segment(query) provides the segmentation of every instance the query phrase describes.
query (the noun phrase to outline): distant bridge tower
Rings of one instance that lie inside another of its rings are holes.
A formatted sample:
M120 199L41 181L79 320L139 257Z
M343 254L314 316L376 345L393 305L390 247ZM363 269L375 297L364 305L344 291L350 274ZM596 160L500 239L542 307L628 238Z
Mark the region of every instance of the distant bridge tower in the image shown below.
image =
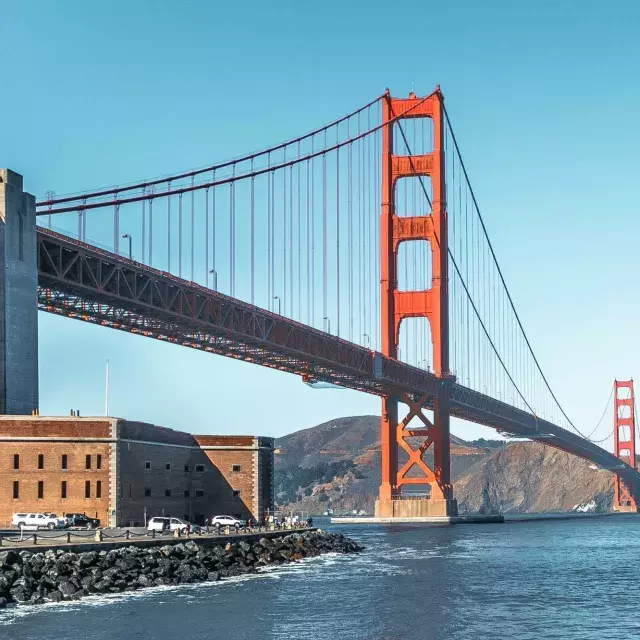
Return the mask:
M376 508L377 517L454 516L458 514L450 476L450 387L453 379L449 372L448 297L448 245L445 177L443 97L439 88L426 98L418 98L412 93L404 100L385 95L382 102L382 182L380 232L381 258L381 350L384 355L397 359L400 325L404 319L415 317L427 318L431 328L434 372L442 381L439 392L433 397L426 393L422 396L390 395L383 398L381 425L381 482ZM404 242L423 240L430 244L432 259L432 279L430 288L423 291L402 291L398 289L397 262L399 245ZM433 125L433 150L421 155L395 155L393 141L395 123L401 113L403 118L431 118ZM422 177L431 178L432 194L432 211L414 211L408 216L397 216L395 204L395 192L398 179ZM404 485L429 487L429 499L403 500L402 489ZM408 405L410 411L403 421L398 422L398 402ZM433 445L434 469L428 467L423 456ZM399 470L398 457L400 447L409 458ZM433 423L422 413L425 406L434 407ZM422 422L419 428L406 428L415 416ZM421 438L419 446L414 449L415 438Z
M636 467L635 442L635 401L633 380L625 381L614 380L614 455L631 466ZM615 511L632 512L637 512L637 506L633 497L634 487L629 487L616 475L614 479L614 496L613 507Z

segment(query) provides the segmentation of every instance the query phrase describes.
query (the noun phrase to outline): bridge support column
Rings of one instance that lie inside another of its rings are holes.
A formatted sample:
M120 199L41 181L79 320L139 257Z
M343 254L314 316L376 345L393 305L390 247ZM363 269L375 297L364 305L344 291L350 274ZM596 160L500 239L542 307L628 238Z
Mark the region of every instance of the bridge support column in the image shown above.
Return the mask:
M37 305L37 246L35 197L23 191L23 176L7 169L0 169L0 414L31 414L33 410L38 408L38 328Z
M448 250L444 142L443 97L439 88L429 96L420 99L411 93L406 100L385 96L382 103L382 183L380 228L381 260L381 350L384 355L397 359L400 324L408 317L425 317L430 322L433 351L433 370L442 382L435 396L410 397L402 394L383 398L381 425L381 483L375 509L378 517L412 517L457 516L457 509L450 478L450 438L449 423L451 375L449 369L448 302ZM404 242L425 240L431 245L431 287L423 291L398 291L397 258L399 245ZM432 120L434 145L432 152L414 156L409 148L406 155L393 154L393 136L394 122L406 118L427 118ZM395 209L395 189L397 181L404 178L419 178L430 177L432 188L431 211L415 212L410 216L397 216ZM402 486L425 487L425 494L402 494ZM410 408L406 417L398 423L398 400ZM429 468L422 457L433 448L433 469ZM422 411L426 408L433 408L434 416L432 423ZM422 422L418 429L408 425L416 417ZM398 455L401 450L406 459L400 469Z
M614 381L614 455L631 466L636 467L635 442L635 402L633 380L625 381ZM614 487L613 510L620 512L637 512L638 508L634 498L635 492L635 487L628 487L616 473L614 477Z

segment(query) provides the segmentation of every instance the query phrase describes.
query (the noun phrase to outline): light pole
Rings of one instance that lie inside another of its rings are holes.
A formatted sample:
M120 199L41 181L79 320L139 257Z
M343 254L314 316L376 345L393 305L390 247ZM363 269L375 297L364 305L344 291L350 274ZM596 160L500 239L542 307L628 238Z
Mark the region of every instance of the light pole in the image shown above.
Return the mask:
M330 326L330 318L326 316L322 319L325 321L326 321L326 332L330 334L331 333Z
M214 269L210 269L208 273L212 274L212 278L213 290L217 292L217 271Z
M363 336L364 345L363 346L369 345L370 348L370 336L366 333L364 333Z
M277 295L276 294L273 298L273 299L278 301L278 315L281 315L281 298Z
M124 239L128 239L129 249L129 259L132 260L132 239L130 234L126 233L125 233L120 236Z
M105 381L105 416L108 417L109 413L109 358L106 362Z

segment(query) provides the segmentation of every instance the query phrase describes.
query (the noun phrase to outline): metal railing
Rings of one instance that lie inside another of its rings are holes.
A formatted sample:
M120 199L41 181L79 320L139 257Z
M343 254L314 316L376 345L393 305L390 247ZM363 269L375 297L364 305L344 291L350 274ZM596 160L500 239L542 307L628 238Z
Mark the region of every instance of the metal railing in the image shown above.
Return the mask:
M57 534L48 533L43 535L36 531L25 536L22 529L19 536L0 535L0 546L20 544L31 545L45 545L50 542L65 540L60 544L70 544L82 542L107 542L111 540L156 539L197 539L203 537L229 536L264 533L276 531L292 531L310 528L305 522L293 523L272 524L252 527L241 527L236 529L229 526L221 527L203 527L193 531L177 530L171 531L159 531L153 530L140 533L126 529L119 533L109 533L109 530L103 529L83 532L75 531L64 531Z

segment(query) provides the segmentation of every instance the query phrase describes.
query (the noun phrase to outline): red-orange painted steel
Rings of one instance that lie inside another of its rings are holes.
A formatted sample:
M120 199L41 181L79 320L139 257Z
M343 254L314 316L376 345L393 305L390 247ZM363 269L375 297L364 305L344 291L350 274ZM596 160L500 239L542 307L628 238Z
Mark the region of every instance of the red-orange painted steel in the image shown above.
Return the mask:
M411 94L405 100L386 96L382 103L382 122L387 124L382 129L382 185L380 234L381 248L381 351L386 357L397 358L400 324L408 317L426 317L430 323L432 339L434 372L442 381L436 394L411 397L400 393L383 397L382 403L381 434L382 468L379 500L386 501L400 495L402 485L429 485L433 499L451 499L449 423L451 377L449 370L448 303L448 245L445 180L443 97L438 89L424 100ZM403 241L424 240L429 242L432 254L432 286L424 291L398 291L397 274L398 247ZM418 155L394 155L393 150L393 118L409 109L408 118L429 118L433 121L434 147L430 153ZM395 210L395 189L398 179L428 176L432 184L432 211L415 212L412 217L397 217ZM430 469L422 458L430 446L434 446L434 468ZM404 420L398 422L398 401L408 404L409 412ZM409 423L415 416L424 423L421 429L409 429ZM407 455L407 462L398 470L399 446ZM434 407L433 423L422 413L425 406ZM423 438L415 449L406 438L415 443L415 437Z
M614 385L614 455L635 468L636 464L635 443L635 404L633 380L625 381L615 380ZM637 511L637 506L634 496L636 487L630 487L616 474L614 480L614 510L621 511Z
M452 416L525 437L535 435L538 441L589 460L603 468L613 470L632 490L636 503L640 502L640 472L598 445L537 416L422 369L417 368L213 290L46 229L38 228L38 308L43 311L252 363L301 376L309 380L318 380L404 402L408 405L431 409L443 385L450 386L447 398ZM422 444L427 446L429 423L419 428L404 428L402 438L427 436Z

